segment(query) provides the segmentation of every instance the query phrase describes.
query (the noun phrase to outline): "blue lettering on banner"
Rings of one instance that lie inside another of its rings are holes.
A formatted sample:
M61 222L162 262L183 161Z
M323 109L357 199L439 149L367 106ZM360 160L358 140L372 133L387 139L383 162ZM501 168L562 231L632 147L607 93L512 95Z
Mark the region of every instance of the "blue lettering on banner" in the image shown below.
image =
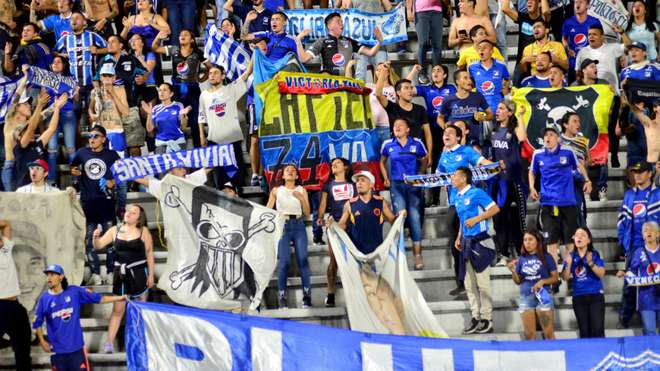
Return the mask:
M351 38L364 45L373 46L377 41L374 35L374 29L379 26L383 35L383 45L394 43L407 40L407 31L405 19L405 10L403 6L398 6L387 13L374 13L353 9L344 10L332 9L308 9L284 10L289 18L287 29L287 34L296 35L306 28L312 31L308 38L313 40L328 37L324 22L325 17L333 12L339 12L343 18L344 24L344 36Z
M227 174L231 177L237 170L237 162L231 144L223 144L175 152L138 157L133 157L121 159L117 161L112 165L111 170L115 179L119 183L162 173L176 167L191 168L216 167L224 167Z
M126 351L128 370L140 370L182 369L189 370L340 370L347 371L369 369L396 370L488 370L527 371L533 364L535 370L569 371L596 370L654 370L660 362L660 336L589 339L530 341L478 341L371 334L277 319L234 314L229 312L216 311L144 302L128 302L126 327Z

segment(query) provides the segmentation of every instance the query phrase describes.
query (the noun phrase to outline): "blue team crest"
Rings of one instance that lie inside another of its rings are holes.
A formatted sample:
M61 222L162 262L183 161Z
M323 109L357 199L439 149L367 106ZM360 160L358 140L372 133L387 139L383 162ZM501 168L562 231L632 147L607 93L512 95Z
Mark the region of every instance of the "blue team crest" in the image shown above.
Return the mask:
M607 370L613 371L624 370L635 370L642 371L656 369L660 366L660 354L656 353L649 349L638 355L630 357L625 357L615 352L611 352L599 363L592 370L596 371Z
M416 153L416 147L411 147L410 151L413 153Z
M560 156L560 164L565 165L567 162L567 158L564 156Z
M464 201L464 205L467 206L470 204L470 199L468 198L467 197Z
M404 17L401 12L393 12L393 14L383 22L381 29L382 33L386 35L394 35L398 34L400 29L401 25L405 23Z
M455 161L461 161L462 159L462 155L458 154L455 156Z

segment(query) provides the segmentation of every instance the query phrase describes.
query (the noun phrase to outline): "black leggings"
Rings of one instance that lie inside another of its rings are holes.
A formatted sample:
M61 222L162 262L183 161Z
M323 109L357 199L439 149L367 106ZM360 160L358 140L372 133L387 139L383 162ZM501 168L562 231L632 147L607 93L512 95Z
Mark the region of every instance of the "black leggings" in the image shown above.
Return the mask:
M460 260L461 256L461 252L455 248L455 242L457 238L460 224L456 211L455 207L450 206L448 210L448 220L450 224L449 227L449 237L448 235L449 243L449 248L452 252L456 282L457 282L457 286L463 286L463 281L458 279L459 275Z
M9 335L10 342L15 354L16 370L20 371L27 370L31 370L31 344L30 346L31 336L30 323L26 309L16 300L0 300L0 338L5 334Z
M573 307L579 329L579 338L586 338L605 337L604 328L605 303L603 294L591 294L581 296L573 297Z
M512 181L506 182L507 190L507 195L505 203L502 207L500 212L493 218L494 224L494 228L496 233L495 238L498 254L508 257L516 256L511 254L511 246L515 252L522 247L523 233L527 230L526 225L526 199L521 185ZM493 189L493 198L497 199L499 183L497 183Z

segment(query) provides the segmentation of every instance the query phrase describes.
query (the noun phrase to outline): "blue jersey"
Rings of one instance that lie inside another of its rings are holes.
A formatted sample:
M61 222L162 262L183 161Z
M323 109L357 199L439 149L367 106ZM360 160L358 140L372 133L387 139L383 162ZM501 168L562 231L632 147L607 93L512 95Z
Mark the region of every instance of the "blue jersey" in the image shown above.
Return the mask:
M642 228L643 224L649 221L654 221L660 223L660 189L653 184L643 190L638 187L634 187L625 191L617 222L617 231L619 242L628 253L645 245L642 234Z
M535 75L532 75L527 77L523 79L520 85L521 88L527 87L538 88L550 88L551 86L549 79L549 77L543 78L541 78Z
M573 279L573 297L576 297L585 295L602 294L603 292L603 285L602 281L593 271L588 265L586 255L581 258L575 249L571 254L572 259L571 268L571 272ZM592 253L592 260L595 266L602 267L604 266L604 262L600 257L598 252L594 250Z
M55 14L47 17L42 20L43 24L45 30L54 32L55 40L59 40L63 36L72 33L70 22L71 14L67 17L63 17L59 14Z
M509 131L509 129L505 127L498 127L492 134L491 138L493 159L495 163L501 160L505 162L505 168L500 175L506 180L522 181L523 168L522 164L521 147L518 138L514 132Z
M497 205L484 190L469 185L461 191L456 193L454 199L454 205L461 224L462 234L463 237L472 237L488 231L489 223L488 219L483 220L477 224L470 228L465 225L466 221L481 214L486 210Z
M42 294L37 304L35 311L35 320L33 324L34 329L41 328L45 319L48 334L48 338L52 347L52 351L57 354L74 352L83 348L84 344L83 333L80 323L80 314L82 305L92 303L100 303L102 296L97 293L91 293L80 287L76 286L69 286L59 294L52 294L50 290Z
M650 63L646 60L645 62L634 64L627 67L622 70L619 77L619 81L623 82L623 80L627 78L643 80L647 80L660 81L660 66L654 63Z
M440 159L437 166L436 173L452 174L460 167L476 167L483 157L479 153L469 146L458 145L456 148L450 149L445 148L441 155ZM448 188L449 194L449 205L453 205L453 199L456 192L450 185Z
M483 95L492 111L495 112L503 97L502 91L503 91L504 82L510 80L510 76L507 68L505 64L497 60L493 60L493 64L490 68L486 68L481 61L475 62L468 67L470 77L473 81L477 91Z
M540 195L540 204L544 206L572 206L576 205L574 181L573 175L577 168L577 159L573 151L569 149L565 149L559 144L553 153L545 148L536 150L533 155L530 169L536 177L540 177L541 190Z
M460 120L465 121L468 125L470 130L468 138L468 142L472 142L474 140L479 140L479 134L481 131L480 123L474 119L474 114L477 112L483 112L490 107L482 94L478 92L470 92L468 96L464 99L459 98L456 94L451 95L446 98L443 103L440 112L444 117L445 122L449 123Z
M390 175L390 179L396 181L404 181L404 175L417 175L419 170L418 159L427 155L427 151L422 141L416 138L409 137L403 147L396 138L389 139L383 142L381 149L381 156L389 157L391 166Z
M94 46L97 48L107 48L107 43L101 36L93 32L88 31L84 31L79 34L70 33L61 37L57 42L55 48L58 52L67 54L70 64L70 69L71 75L77 79L80 86L91 86L94 74L94 56L91 52L91 47Z
M345 203L357 196L356 186L352 182L346 181L339 182L332 179L324 184L322 192L327 193L327 199L328 211L335 221L339 221L343 213L343 210Z
M383 198L379 196L373 195L367 204L360 197L356 197L350 200L350 212L348 224L348 229L349 235L358 250L365 254L373 252L383 241L382 225L384 220L383 211Z
M271 61L277 61L284 57L288 53L294 53L297 57L298 53L297 43L294 38L284 32L283 33L277 34L271 31L266 32L258 32L253 35L256 37L269 37L267 56Z
M162 141L169 141L178 139L184 137L184 134L181 130L181 123L180 116L184 108L182 104L178 102L174 102L167 106L160 104L152 108L152 118L157 130L156 139Z
M567 39L569 48L569 50L574 52L576 57L581 49L589 45L588 42L588 30L592 25L596 25L602 27L601 21L592 16L588 15L584 23L579 23L575 16L572 17L564 21L562 29L562 37ZM575 70L575 57L570 56L570 54L568 55L569 67L571 70Z
M539 280L549 278L552 272L557 271L556 265L552 256L545 252L544 257L545 263L536 255L521 255L516 263L515 270L521 279L520 288L520 295L524 296L533 295L531 289ZM543 286L546 290L550 290L550 286L548 285Z
M433 125L437 125L437 117L441 110L443 102L447 97L456 93L456 86L449 84L447 84L440 87L434 85L424 86L417 86L416 89L417 95L424 98L428 116Z
M629 271L640 277L646 277L660 274L660 248L653 252L645 248L636 249L632 258ZM649 311L656 311L660 310L660 294L658 296L657 285L646 286L638 287L637 308L640 311L648 310Z

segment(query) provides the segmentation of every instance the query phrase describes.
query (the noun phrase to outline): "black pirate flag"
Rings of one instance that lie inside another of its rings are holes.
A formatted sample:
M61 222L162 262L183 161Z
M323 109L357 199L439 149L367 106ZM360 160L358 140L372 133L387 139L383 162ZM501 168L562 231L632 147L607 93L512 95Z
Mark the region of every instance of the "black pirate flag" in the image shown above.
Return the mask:
M604 164L607 160L608 141L607 130L610 109L613 97L613 93L608 85L593 85L564 88L546 88L542 89L532 88L515 89L513 98L519 108L525 106L524 123L527 130L529 144L536 149L543 147L543 129L550 124L555 124L561 127L561 119L567 112L576 112L580 117L582 134L588 139L591 156L595 164Z

